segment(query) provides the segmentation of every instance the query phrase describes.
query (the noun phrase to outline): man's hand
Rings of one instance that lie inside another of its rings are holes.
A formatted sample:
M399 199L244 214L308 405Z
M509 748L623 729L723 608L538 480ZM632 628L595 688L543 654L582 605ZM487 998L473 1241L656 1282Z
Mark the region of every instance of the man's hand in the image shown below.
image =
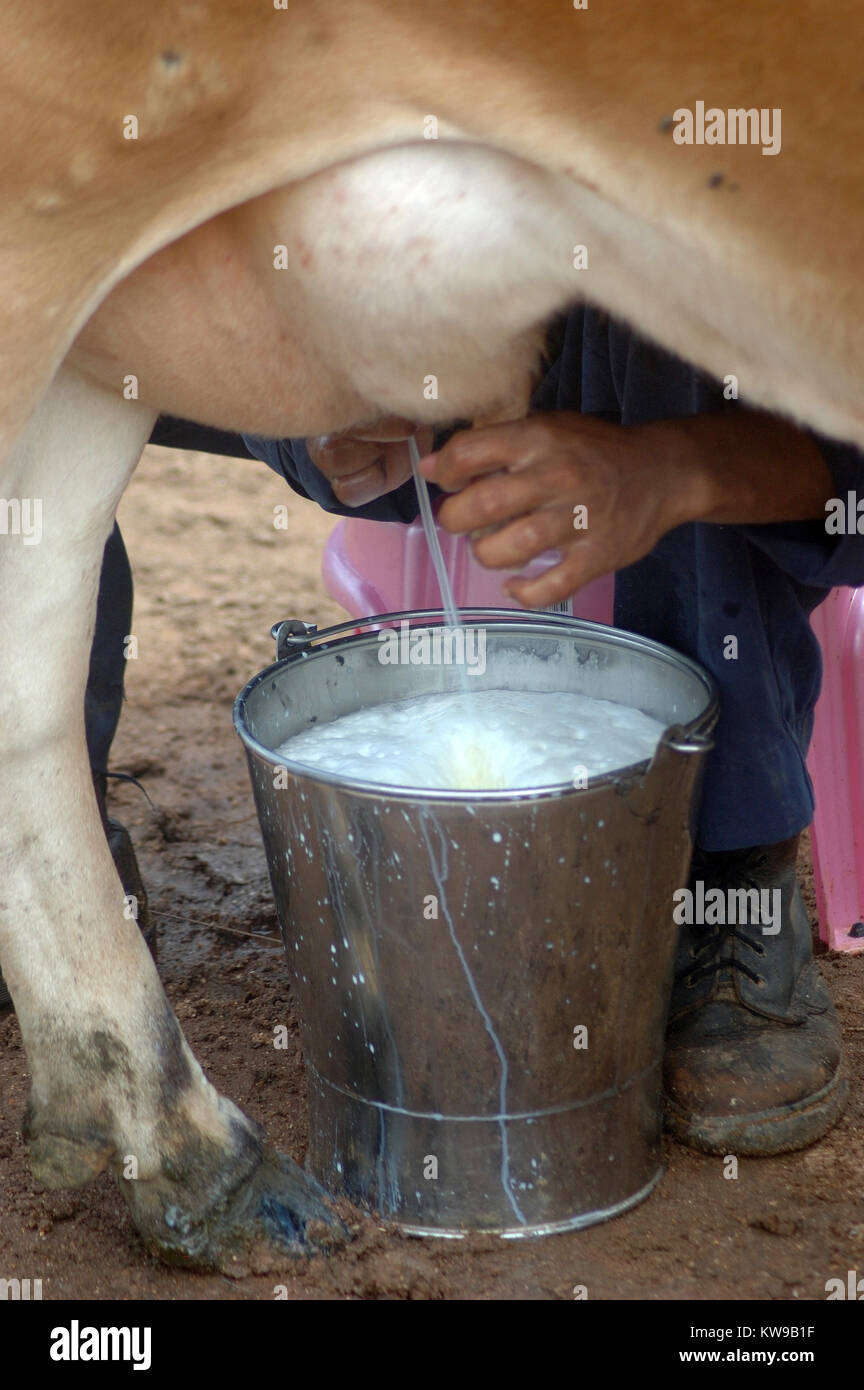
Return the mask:
M396 417L386 417L367 426L361 426L351 433L323 436L307 440L307 448L313 462L327 477L338 500L346 506L357 507L394 490L412 476L407 440L414 432L421 454L432 446L432 430L428 427L415 428L410 422Z
M489 568L520 568L549 548L561 551L562 561L535 581L511 580L505 587L518 603L536 608L562 600L591 580L641 560L667 531L689 520L748 523L825 518L824 503L834 490L831 475L819 449L808 435L777 418L744 410L624 427L574 413L539 414L522 422L460 432L420 466L425 476L455 496L443 503L438 519L449 532L472 534L475 557Z

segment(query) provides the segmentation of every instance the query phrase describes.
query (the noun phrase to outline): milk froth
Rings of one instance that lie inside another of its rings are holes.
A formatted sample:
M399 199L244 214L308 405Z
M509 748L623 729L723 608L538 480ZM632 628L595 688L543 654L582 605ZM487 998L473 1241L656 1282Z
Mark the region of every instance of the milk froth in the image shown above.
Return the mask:
M276 751L290 763L298 763L349 779L431 790L515 790L574 782L574 771L592 777L651 758L664 726L658 721L633 707L576 693L499 690L473 691L470 698L461 692L417 696L351 713L326 724L319 724L285 741Z

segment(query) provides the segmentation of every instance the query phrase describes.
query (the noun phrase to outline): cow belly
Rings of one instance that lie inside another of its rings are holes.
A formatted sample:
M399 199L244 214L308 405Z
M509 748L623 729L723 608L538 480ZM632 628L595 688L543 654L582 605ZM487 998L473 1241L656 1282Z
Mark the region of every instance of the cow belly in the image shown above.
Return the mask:
M538 363L544 319L578 292L573 246L581 241L572 185L526 163L486 148L432 141L369 155L267 195L215 219L159 253L113 291L77 341L74 357L104 380L135 374L142 398L159 408L221 426L278 435L323 433L394 413L421 422L523 412Z

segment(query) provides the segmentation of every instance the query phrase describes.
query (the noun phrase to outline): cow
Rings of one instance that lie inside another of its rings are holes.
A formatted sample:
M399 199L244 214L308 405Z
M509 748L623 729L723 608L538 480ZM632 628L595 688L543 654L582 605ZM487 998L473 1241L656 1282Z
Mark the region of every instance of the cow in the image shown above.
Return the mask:
M763 0L738 8L691 0L658 9L636 0L497 0L122 0L7 0L0 15L3 196L0 214L0 493L10 515L39 500L41 536L7 525L0 546L0 965L15 1002L33 1080L25 1127L34 1176L45 1186L76 1186L111 1167L145 1243L169 1261L233 1270L253 1249L259 1261L331 1245L340 1229L318 1191L202 1073L167 1002L149 953L128 915L95 802L84 742L83 701L101 555L120 498L160 411L231 430L283 436L356 429L389 414L421 423L516 417L525 407L549 315L584 296L720 378L734 374L746 399L863 446L864 289L860 277L864 172L857 156L864 88L855 46L856 0L782 8ZM737 143L717 144L719 111Z

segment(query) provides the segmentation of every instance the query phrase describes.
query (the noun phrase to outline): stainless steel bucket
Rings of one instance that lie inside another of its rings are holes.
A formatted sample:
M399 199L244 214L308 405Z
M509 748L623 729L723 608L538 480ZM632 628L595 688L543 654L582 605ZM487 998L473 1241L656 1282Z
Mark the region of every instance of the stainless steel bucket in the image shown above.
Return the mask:
M510 653L520 653L520 689L576 691L637 705L668 727L653 760L574 786L482 793L431 792L349 782L287 762L271 749L312 723L403 696L458 688L453 666L381 665L375 625L403 620L415 627L441 621L440 613L414 612L353 621L321 633L295 621L274 627L280 660L254 677L237 698L233 720L246 749L285 946L295 977L309 1083L309 1166L321 1183L419 1234L458 1235L474 1228L519 1238L587 1225L621 1212L646 1197L660 1176L660 1069L675 942L671 893L686 882L696 789L717 711L713 682L697 664L648 639L586 622L500 610L463 610L467 621L486 630L486 671L472 676L473 688L507 687Z

